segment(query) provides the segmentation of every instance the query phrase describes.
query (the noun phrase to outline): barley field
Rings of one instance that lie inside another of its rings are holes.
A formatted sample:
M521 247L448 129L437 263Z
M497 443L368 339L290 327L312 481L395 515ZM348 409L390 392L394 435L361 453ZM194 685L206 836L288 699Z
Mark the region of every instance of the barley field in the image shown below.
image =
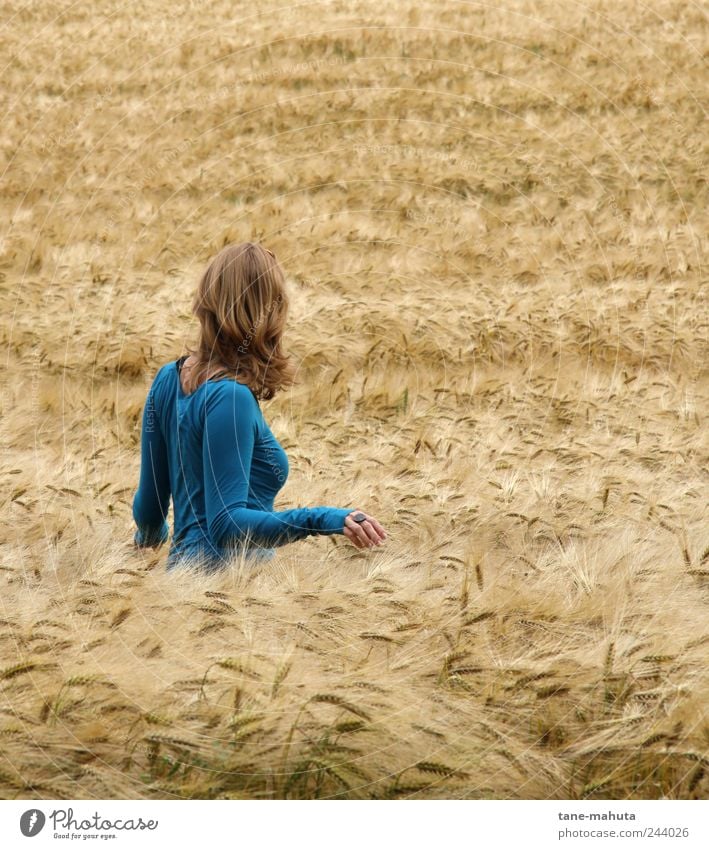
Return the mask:
M706 127L709 27L705 6L673 0L574 3L348 2L69 3L2 3L1 302L2 522L0 544L0 795L4 798L694 799L709 796L709 494L707 248L709 230ZM166 550L134 550L131 505L138 479L140 424L146 393L159 366L180 356L196 334L189 303L202 270L223 244L259 240L276 253L287 275L291 307L285 343L298 367L298 383L262 406L292 470L275 508L323 505L366 509L389 533L383 547L359 552L343 536L316 537L279 549L274 561L255 566L237 560L223 575L165 573Z

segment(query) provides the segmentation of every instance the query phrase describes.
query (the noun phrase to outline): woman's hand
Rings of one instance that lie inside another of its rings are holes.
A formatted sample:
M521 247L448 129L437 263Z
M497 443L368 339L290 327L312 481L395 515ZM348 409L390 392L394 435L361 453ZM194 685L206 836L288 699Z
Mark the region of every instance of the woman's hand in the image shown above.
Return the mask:
M373 517L360 510L356 509L346 516L343 531L345 536L358 548L369 548L377 545L381 545L386 538L386 532L380 523ZM360 522L355 522L352 516L363 512L367 520Z

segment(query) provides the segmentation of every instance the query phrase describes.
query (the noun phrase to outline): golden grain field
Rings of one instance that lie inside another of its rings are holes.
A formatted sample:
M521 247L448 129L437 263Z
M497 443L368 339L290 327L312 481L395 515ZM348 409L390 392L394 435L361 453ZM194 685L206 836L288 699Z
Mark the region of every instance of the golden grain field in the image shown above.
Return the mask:
M683 799L709 796L709 510L707 250L709 230L706 125L709 37L706 9L680 0L568 3L316 2L75 3L2 3L1 396L0 796L4 798L252 798ZM259 240L275 252L286 271L292 308L285 341L298 367L298 385L263 405L265 416L290 457L291 474L275 508L321 505L367 509L390 535L381 549L359 552L343 536L317 537L278 549L276 560L214 576L164 572L167 551L135 551L131 505L138 478L140 417L155 372L195 338L189 304L201 270L224 243Z

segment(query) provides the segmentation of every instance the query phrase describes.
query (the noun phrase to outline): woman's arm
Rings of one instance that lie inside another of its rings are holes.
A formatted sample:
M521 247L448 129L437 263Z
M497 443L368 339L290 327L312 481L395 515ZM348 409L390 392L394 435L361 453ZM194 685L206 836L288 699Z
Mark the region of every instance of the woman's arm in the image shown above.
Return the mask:
M133 516L137 526L133 542L140 547L158 547L168 540L169 529L166 519L170 501L170 486L167 450L159 424L155 402L155 382L154 380L147 397L143 413L141 437L141 464L139 485L133 501Z
M205 417L203 441L203 462L207 524L212 541L220 548L232 540L243 542L249 540L255 545L271 547L284 545L310 535L344 533L344 521L351 509L322 506L269 512L247 508L251 462L258 431L259 409L248 387L233 381L223 381L210 386L205 402Z

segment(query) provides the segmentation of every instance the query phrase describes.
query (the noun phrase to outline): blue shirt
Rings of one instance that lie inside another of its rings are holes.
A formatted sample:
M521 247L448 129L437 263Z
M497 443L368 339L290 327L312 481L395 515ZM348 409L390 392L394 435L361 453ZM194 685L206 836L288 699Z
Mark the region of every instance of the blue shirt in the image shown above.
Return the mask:
M168 540L167 512L172 497L174 528L167 564L168 570L185 558L200 557L208 567L223 565L232 552L244 550L248 556L271 558L275 548L311 535L344 533L344 518L354 509L323 506L273 511L274 498L286 481L289 470L288 457L265 421L257 397L247 385L228 379L208 379L189 395L185 394L178 374L185 357L162 366L156 374L147 396L142 419L140 481L131 506L137 527L134 540L138 546L158 546Z

